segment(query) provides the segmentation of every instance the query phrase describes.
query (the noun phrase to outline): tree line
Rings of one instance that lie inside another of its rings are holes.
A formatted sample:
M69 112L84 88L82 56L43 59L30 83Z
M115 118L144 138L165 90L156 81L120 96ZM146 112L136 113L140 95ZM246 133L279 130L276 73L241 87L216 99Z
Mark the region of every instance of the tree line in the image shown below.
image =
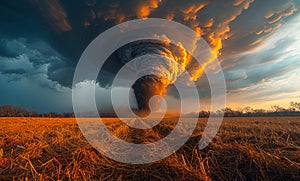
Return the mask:
M238 108L234 109L229 107L219 110L215 112L205 111L201 111L197 113L190 113L184 116L189 117L207 117L211 116L216 117L224 115L224 117L250 117L271 116L300 116L300 102L292 102L294 101L290 102L290 106L287 108L282 107L279 105L274 105L270 106L271 110L261 109L255 109L249 106L244 107L242 108Z
M219 110L215 112L205 111L200 111L196 113L195 112L184 115L184 117L204 117L215 116L215 117L224 115L224 117L246 117L269 116L300 116L300 102L295 102L291 101L289 107L285 108L278 105L272 105L270 110L260 109L255 109L248 106L247 107L234 109L229 107ZM51 117L56 118L54 117L64 118L75 117L73 113L69 113L65 112L61 113L52 112L44 113L39 113L33 110L28 110L22 106L2 105L0 108L0 117ZM101 116L106 117L115 117L110 114L101 114Z
M67 112L59 113L52 112L44 113L38 113L37 111L33 110L28 110L25 108L21 106L3 105L1 106L0 107L0 117L54 117L52 118L59 117L66 118L70 117L74 117L74 114L72 113L65 113Z

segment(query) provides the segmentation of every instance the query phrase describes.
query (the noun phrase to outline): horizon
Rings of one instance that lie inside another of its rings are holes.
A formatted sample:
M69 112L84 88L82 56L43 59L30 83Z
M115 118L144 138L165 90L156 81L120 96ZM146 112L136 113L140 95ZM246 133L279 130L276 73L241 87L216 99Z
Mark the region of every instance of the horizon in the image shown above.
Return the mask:
M266 115L276 113L286 113L286 114L293 113L297 113L291 116L299 116L300 110L300 102L290 101L289 106L283 106L278 104L270 105L270 109L255 108L250 106L238 107L233 107L227 106L218 110L214 111L202 109L197 111L185 112L181 116L185 117L194 116L198 113L201 118L200 114L204 112L210 114L213 116L217 116L220 111L225 113L227 110L232 111L239 114L244 116L250 113L252 114L252 116L256 114L261 115L259 114ZM0 118L1 116L1 110L5 112L3 108L9 107L10 111L15 112L16 110L23 109L20 111L24 111L28 113L33 113L39 116L45 116L48 114L55 114L58 118L65 114L68 114L67 117L71 116L75 116L75 113L73 111L69 112L39 112L36 110L26 109L28 108L18 105L9 105L0 105ZM98 114L102 118L118 118L115 112L107 112L99 114L99 110L97 113L91 112L85 112L77 113L76 112L76 117L98 117ZM162 114L164 118L181 117L180 116L180 112L169 112L171 111L163 112L165 111L159 112L159 111L150 116L153 117L142 116L141 119L160 118ZM125 115L125 116L121 118L132 118L134 117L129 117ZM274 114L273 116L279 116ZM285 114L281 116L286 116ZM204 116L208 117L209 115ZM228 116L231 117L233 116Z

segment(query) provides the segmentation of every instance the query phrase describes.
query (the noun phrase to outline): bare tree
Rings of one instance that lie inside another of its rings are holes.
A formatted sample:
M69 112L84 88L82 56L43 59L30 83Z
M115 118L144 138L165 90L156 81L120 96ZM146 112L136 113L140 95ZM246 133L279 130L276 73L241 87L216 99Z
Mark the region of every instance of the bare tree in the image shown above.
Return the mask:
M278 112L280 112L280 106L278 105L272 105L271 107L273 111L277 113Z
M243 112L245 112L248 116L253 113L253 108L252 108L248 106L243 108Z
M290 102L290 109L294 111L300 111L300 103L296 102L292 102L294 101Z

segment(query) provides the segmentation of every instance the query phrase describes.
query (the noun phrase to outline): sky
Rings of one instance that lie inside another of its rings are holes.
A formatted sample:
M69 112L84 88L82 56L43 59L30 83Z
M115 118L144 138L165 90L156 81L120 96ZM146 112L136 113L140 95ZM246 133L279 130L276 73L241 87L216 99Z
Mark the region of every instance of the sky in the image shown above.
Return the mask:
M227 89L227 105L233 107L240 107L251 106L255 108L270 109L270 105L277 104L287 107L290 101L300 101L300 0L274 0L270 1L248 0L183 0L125 0L78 1L56 0L49 1L33 0L27 0L13 1L3 0L0 6L0 105L9 104L22 106L42 112L72 112L72 83L74 71L82 53L92 40L109 28L126 21L141 18L161 18L178 22L184 24L200 34L209 44L221 64L226 81ZM111 72L107 71L103 78L98 80L97 95L105 99L108 94L111 77ZM199 88L200 99L202 94L205 100L206 87L204 78L200 77L195 83ZM109 100L103 100L102 104L110 106ZM176 96L172 97L170 92L170 99L176 100ZM108 67L115 66L108 63ZM190 108L191 111L197 111Z

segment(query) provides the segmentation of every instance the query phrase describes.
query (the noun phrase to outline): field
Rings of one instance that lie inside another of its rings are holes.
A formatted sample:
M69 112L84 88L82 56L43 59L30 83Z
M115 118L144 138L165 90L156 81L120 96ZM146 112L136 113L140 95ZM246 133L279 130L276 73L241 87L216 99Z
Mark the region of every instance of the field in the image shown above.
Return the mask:
M207 120L203 118L199 119L196 129L190 139L180 150L163 160L154 163L142 165L130 165L117 162L105 157L99 153L85 140L78 127L74 118L0 118L0 180L133 180L254 180L300 180L300 117L255 117L251 118L225 118L217 135L207 148L198 151L197 145ZM176 122L171 119L165 120L154 128L144 131L134 131L117 120L106 119L105 123L113 134L127 141L139 143L153 142L163 137L171 131Z

